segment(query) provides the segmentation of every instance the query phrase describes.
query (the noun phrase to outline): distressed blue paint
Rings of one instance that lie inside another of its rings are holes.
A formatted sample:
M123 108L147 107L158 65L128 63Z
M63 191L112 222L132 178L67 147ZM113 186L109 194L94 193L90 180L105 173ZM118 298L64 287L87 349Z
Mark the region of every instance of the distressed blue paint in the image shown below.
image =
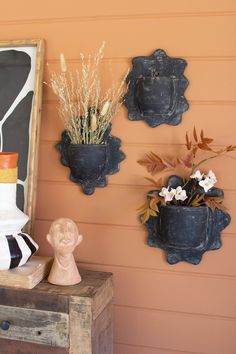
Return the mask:
M128 109L128 118L131 120L144 120L150 127L155 127L161 124L177 125L181 122L183 113L190 107L184 95L184 93L188 85L188 81L183 74L187 63L184 59L168 57L164 50L158 49L151 55L147 57L143 56L137 57L132 60L133 67L127 78L129 85L128 91L123 102Z
M217 208L213 213L207 206L194 207L169 205L165 206L159 205L160 211L156 217L151 216L148 221L144 224L148 231L148 237L147 242L150 247L159 247L165 251L168 263L173 264L177 263L181 261L185 261L197 265L201 260L203 255L206 251L219 249L222 245L221 238L221 232L225 227L229 225L231 219L229 214ZM167 182L167 185L173 188L183 184L182 178L175 176L171 176ZM223 197L224 194L222 190L217 188L211 188L206 194L213 197ZM159 190L155 190L148 193L159 193Z
M66 131L62 132L61 141L55 146L61 154L61 163L65 166L70 168L70 179L72 182L80 184L84 193L88 195L93 194L96 187L105 187L107 184L107 175L111 175L117 173L119 170L119 163L125 159L125 154L120 150L121 142L119 138L115 137L110 134L111 126L110 126L104 135L104 144L71 144L70 139Z

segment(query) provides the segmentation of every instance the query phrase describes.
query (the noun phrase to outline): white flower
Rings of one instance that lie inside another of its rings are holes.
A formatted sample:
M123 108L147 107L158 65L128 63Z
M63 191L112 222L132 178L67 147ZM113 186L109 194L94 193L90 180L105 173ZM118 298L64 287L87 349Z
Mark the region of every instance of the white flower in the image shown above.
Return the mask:
M206 192L211 188L212 188L217 181L216 177L212 170L209 171L207 175L201 174L200 170L196 170L194 174L190 176L190 178L194 178L198 180L200 186L203 187L205 192Z
M202 188L203 187L205 192L206 192L213 187L215 182L213 181L208 177L206 177L206 178L200 181L199 184Z
M172 188L170 192L169 190L169 186L168 188L163 187L159 193L160 196L164 197L164 198L166 202L168 201L172 201L175 195L176 190Z
M201 181L199 183L200 186L203 187L205 192L206 192L211 188L212 188L217 181L216 177L212 170L210 170L207 175L204 175L205 178Z
M196 180L201 181L204 175L199 171L201 170L196 170L194 174L190 176L190 178L194 179L198 179Z
M217 181L216 177L212 170L210 170L206 176L206 178L209 178L212 182L213 183L215 184Z
M187 200L186 190L183 190L181 186L178 186L176 189L175 195L175 199L178 200L182 200L183 202L186 198Z

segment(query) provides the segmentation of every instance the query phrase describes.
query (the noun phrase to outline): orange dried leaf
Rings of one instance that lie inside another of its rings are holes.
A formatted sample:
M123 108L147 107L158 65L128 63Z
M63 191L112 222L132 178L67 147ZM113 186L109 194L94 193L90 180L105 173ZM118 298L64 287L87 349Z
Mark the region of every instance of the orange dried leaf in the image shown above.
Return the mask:
M196 130L195 125L193 131L193 136L195 141L198 142L198 139Z
M234 151L236 150L236 146L231 145L227 147L226 146L226 150L227 152Z
M165 158L166 159L162 159L163 163L165 164L167 168L173 169L176 168L177 164L175 159L171 159Z
M202 150L211 151L213 150L205 143L198 143L198 147Z
M190 140L189 139L187 131L186 134L186 146L188 150L192 150L191 149L192 144Z
M146 201L143 205L138 208L137 211L141 214L145 211L147 210L148 206L148 202Z
M137 212L138 217L139 216L143 216L141 215L145 214L147 209L143 210L141 210Z
M217 202L222 201L223 201L224 198L222 197L207 197L207 199L215 201L219 201Z
M201 131L200 135L201 141L204 139L204 133L202 128Z
M150 216L155 216L153 217L157 216L157 212L151 209L149 209L149 212Z
M158 161L162 161L162 160L158 155L153 152L150 152L150 154L152 157L152 158L157 160Z
M200 134L201 140L201 142L207 144L209 144L213 142L213 139L212 138L204 137L204 134L202 129Z
M192 152L188 154L183 158L178 158L178 163L185 166L185 167L190 168L192 167L192 161L193 157Z
M200 203L203 201L205 194L199 194L201 195L198 195L194 198L195 199L191 201L190 205L195 206L200 206Z
M153 193L148 193L147 196L154 198L158 195Z
M208 138L206 137L202 139L202 142L208 144L212 143L214 140L212 138Z
M195 145L192 151L193 157L195 157L198 149L198 145Z
M221 197L208 197L204 200L206 205L214 212L216 208L217 208L225 212L226 210L227 212L227 208L222 204L223 198Z
M148 221L148 220L150 216L150 211L148 210L150 210L149 208L143 216L142 221L143 224Z
M159 186L160 189L163 185L163 178L161 177L156 181L156 185Z
M158 212L159 210L157 204L158 201L153 199L154 200L150 201L150 208L155 211Z
M138 161L139 164L145 166L148 172L152 174L150 175L155 175L156 173L161 172L166 168L165 164L163 163L161 158L157 155L151 152L151 153L145 155L147 156L143 159Z

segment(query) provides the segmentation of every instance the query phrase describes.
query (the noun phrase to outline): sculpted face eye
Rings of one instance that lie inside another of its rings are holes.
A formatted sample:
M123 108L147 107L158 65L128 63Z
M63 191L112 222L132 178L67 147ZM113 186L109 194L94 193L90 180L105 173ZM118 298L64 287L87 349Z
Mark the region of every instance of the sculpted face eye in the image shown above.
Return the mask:
M74 224L70 223L67 223L66 228L67 231L73 234L74 233L76 232L76 228Z
M62 229L60 224L56 224L53 229L55 233L59 233L62 232Z

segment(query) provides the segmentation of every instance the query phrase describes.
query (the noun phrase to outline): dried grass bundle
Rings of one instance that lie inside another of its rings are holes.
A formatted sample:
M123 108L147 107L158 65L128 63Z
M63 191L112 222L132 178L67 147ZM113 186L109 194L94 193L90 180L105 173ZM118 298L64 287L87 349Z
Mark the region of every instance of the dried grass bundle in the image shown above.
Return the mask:
M84 55L80 54L82 65L81 71L77 69L75 72L68 71L66 61L63 54L60 55L60 73L52 72L50 79L50 86L59 99L59 105L58 110L72 143L75 144L99 144L104 143L103 136L109 125L122 104L124 95L126 88L125 82L128 72L123 79L120 84L115 84L103 94L101 92L101 82L99 72L99 65L103 55L105 43L104 42L92 59L90 55L86 60Z

